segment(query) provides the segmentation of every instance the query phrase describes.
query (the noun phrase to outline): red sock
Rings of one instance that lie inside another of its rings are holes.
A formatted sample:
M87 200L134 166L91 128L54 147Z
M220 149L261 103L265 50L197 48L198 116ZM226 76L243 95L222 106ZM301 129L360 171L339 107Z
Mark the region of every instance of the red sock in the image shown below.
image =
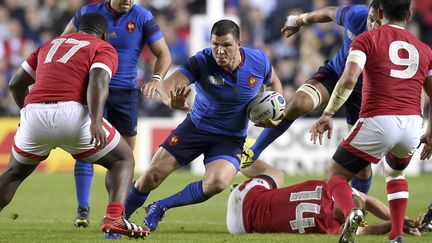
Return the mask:
M348 183L348 181L342 176L333 176L327 181L327 186L331 196L334 200L336 204L341 210L345 217L346 218L349 214L354 207L355 209L355 205L352 199L352 190Z
M387 181L387 196L388 198L392 224L391 226L391 230L389 234L389 239L391 240L397 237L403 235L403 230L404 220L408 199L408 182L404 179L399 179L395 180Z
M121 217L125 210L125 206L121 203L117 202L110 202L107 207L106 214L110 215L110 216L115 218L120 217Z

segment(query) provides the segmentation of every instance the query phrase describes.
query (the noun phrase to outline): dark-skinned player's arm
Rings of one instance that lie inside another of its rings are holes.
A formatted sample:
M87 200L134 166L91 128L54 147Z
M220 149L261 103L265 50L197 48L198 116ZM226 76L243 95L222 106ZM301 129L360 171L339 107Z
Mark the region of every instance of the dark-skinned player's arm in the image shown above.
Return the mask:
M429 105L429 115L426 132L422 135L420 140L424 145L423 149L421 153L421 159L423 160L431 158L432 152L432 105ZM429 98L430 101L432 101L432 76L428 76L430 77L427 77L423 85L423 88L425 92Z
M23 108L24 104L24 100L27 95L28 95L29 91L29 86L35 83L35 81L32 76L25 71L22 67L21 68L20 66L11 79L9 83L9 87L13 98L15 102L18 106L19 108Z
M111 78L109 72L102 68L94 68L90 70L86 98L87 96L87 103L90 117L91 121L90 130L92 138L91 139L90 144L95 144L95 147L103 148L106 144L106 136L105 132L103 128L102 122L104 107L106 100L108 96L109 88L109 83Z

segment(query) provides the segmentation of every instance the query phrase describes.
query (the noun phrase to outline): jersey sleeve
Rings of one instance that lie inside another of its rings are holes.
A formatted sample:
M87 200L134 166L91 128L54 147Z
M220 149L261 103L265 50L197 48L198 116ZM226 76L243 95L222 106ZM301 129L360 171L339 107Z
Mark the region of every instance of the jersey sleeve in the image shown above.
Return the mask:
M34 80L35 78L35 74L37 66L38 58L38 54L40 50L40 47L39 47L21 64L21 66Z
M356 29L360 26L361 28L359 29L363 29L363 25L368 15L368 9L366 5L348 5L350 6L345 6L339 7L336 13L336 23L341 26L345 28L349 28Z
M91 65L90 70L94 68L101 68L105 70L110 74L110 78L116 73L118 66L118 55L115 49L109 43L105 43L99 47L98 48L95 56L93 60Z
M427 77L431 77L432 75L432 55L430 55L429 64L428 68ZM429 47L429 53L432 54L432 51Z
M372 43L370 39L370 32L366 32L358 36L353 40L351 44L350 51L359 51L363 52L367 57L369 52L370 53L373 47Z
M204 57L201 51L195 55L189 58L187 62L181 67L179 68L179 72L180 72L187 77L190 82L191 83L193 83L201 78L201 68L204 66L202 61L206 59Z
M74 26L76 32L78 29L78 23L81 16L85 14L87 9L87 5L82 7L75 13L75 14L72 21L73 22L73 26Z
M143 29L142 33L144 38L149 45L150 45L163 38L163 35L160 29L160 27L153 15L150 11L146 10L142 13L143 19Z
M263 83L266 85L270 84L272 79L272 65L269 57L263 52L265 67L264 71L265 73Z

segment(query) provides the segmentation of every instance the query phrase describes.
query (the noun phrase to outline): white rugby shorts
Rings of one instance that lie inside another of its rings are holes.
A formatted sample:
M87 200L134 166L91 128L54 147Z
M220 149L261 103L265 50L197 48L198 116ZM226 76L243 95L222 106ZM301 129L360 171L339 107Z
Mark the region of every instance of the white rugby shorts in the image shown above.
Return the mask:
M27 164L37 164L47 158L51 150L58 147L70 153L76 159L80 159L89 162L94 162L98 160L114 149L120 141L120 134L110 123L103 119L103 125L106 135L107 144L103 149L95 148L95 145L90 143L91 138L90 129L91 120L86 107L77 102L59 102L54 104L36 103L27 105L21 111L20 124L15 135L12 150L13 155L20 163Z
M254 188L258 186L268 188L266 189L271 189L272 187L266 180L259 178L254 178L249 182L245 182L235 187L230 194L228 199L226 223L227 225L228 231L232 234L246 233L244 226L243 217L243 203L244 199L249 191ZM240 192L239 188L245 183L247 183L245 187Z
M387 115L383 116L377 116L365 118L359 118L348 134L339 145L351 153L372 163L378 163L380 159L390 152L393 155L401 159L408 158L414 153L420 142L420 138L422 129L422 125L423 119L417 115Z

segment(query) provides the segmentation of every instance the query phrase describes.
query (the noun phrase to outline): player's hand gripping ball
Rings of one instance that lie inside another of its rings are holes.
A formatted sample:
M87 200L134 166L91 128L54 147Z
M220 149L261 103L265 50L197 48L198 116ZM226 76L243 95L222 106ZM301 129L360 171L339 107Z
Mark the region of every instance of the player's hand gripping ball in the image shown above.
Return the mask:
M258 94L252 100L247 107L247 114L249 119L254 123L255 123L269 119L274 120L278 120L283 115L286 103L284 97L280 94L274 91L266 91Z

